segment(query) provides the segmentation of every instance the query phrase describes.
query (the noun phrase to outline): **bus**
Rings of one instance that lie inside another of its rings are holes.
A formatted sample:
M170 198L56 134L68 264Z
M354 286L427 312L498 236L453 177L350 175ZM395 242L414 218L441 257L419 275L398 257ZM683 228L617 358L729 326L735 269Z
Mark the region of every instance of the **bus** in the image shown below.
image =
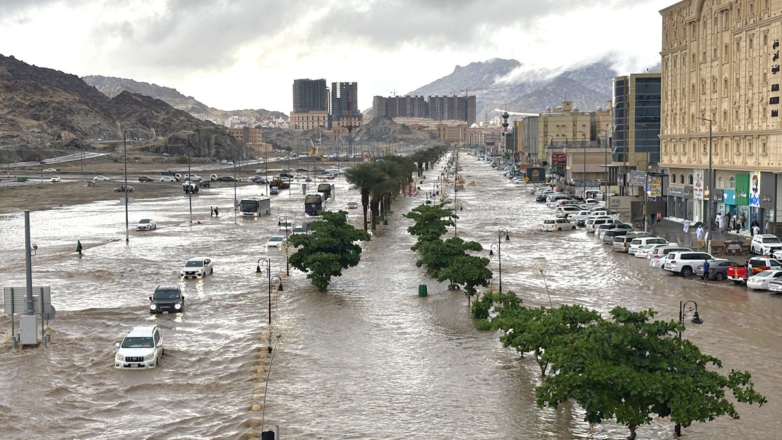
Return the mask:
M309 216L317 216L319 212L323 210L323 198L320 193L310 193L305 196L305 214Z
M266 197L251 197L253 198L242 199L240 202L240 211L242 216L254 216L258 217L270 214L270 198Z
M317 188L317 192L323 194L323 199L327 200L331 198L332 196L333 188L334 190L333 185L326 183L320 183Z

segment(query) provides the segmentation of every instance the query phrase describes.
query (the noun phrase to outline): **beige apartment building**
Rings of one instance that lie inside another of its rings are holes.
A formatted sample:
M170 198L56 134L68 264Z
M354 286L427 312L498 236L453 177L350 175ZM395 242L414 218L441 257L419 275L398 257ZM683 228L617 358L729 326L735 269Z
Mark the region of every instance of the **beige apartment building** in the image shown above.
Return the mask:
M241 143L245 145L256 145L262 143L262 128L236 127L233 128L228 128L227 131L236 139Z
M780 126L780 46L782 35L782 0L684 0L662 10L662 71L661 154L660 167L668 170L670 184L664 191L667 196L669 216L700 221L707 215L713 219L717 212L744 215L747 227L752 220L757 220L762 230L766 221L776 222L781 207L777 200L782 191L779 173L782 168L782 132ZM713 184L709 185L709 158L714 169ZM712 129L711 150L709 146L709 125Z
M290 112L290 127L294 130L316 130L320 127L328 128L328 123L329 115L327 110L321 111L295 112Z

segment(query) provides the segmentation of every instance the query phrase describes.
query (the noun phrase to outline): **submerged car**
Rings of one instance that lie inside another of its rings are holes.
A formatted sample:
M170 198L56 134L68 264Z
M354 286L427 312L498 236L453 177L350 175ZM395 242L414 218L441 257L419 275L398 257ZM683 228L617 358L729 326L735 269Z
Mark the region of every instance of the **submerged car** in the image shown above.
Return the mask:
M185 278L202 278L209 274L213 274L213 264L211 259L203 257L199 257L197 258L193 258L188 260L183 268L180 272L180 277Z
M118 350L115 356L115 368L120 369L142 369L155 368L159 363L164 352L163 341L157 326L136 326L131 329L124 338L122 342L116 344Z
M280 235L275 235L271 237L270 238L266 244L267 247L280 247L286 238Z
M770 269L772 270L765 270L749 277L746 283L748 288L751 290L769 290L769 285L770 281L774 280L778 280L782 279L782 270Z
M181 290L179 286L158 286L155 290L153 296L149 297L150 305L150 313L154 314L171 313L180 313L184 311L185 307L185 298L182 294Z
M156 223L154 220L150 219L141 219L138 224L136 229L139 231L148 230L152 230L156 229Z
M358 207L358 203L356 202L348 202L347 204L347 208L350 209L357 209Z

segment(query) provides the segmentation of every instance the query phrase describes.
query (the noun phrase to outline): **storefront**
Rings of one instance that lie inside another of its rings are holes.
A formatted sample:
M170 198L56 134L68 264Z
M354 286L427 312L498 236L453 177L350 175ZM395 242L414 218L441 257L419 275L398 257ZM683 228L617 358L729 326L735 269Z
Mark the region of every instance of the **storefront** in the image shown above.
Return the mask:
M693 203L692 194L693 190L692 186L676 187L678 186L670 186L667 188L668 196L668 204L667 211L669 216L679 219L692 219L693 211Z
M551 172L555 173L563 177L567 176L566 175L567 161L567 155L564 153L552 153L551 158L552 156L552 167Z
M775 204L777 197L777 174L762 172L760 177L759 194L760 219L759 224L762 233L773 233L773 231L767 231L765 225L767 222L772 223L776 223L776 208Z
M725 213L724 196L724 189L715 189L709 192L708 199L710 202L709 211L709 215L712 219L716 220L717 213L721 215Z

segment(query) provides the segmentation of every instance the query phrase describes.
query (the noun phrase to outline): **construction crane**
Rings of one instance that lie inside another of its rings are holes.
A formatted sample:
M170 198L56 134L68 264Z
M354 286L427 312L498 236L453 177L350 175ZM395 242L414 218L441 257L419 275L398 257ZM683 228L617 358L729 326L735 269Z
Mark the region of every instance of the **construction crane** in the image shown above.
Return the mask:
M509 111L498 108L495 108L494 111L496 111L501 114L504 112L506 112L510 115L523 116L527 117L532 116L539 116L539 114L537 113L533 113L513 112Z
M348 104L347 120L347 124L345 126L348 132L348 144L349 146L348 151L348 155L353 155L353 144L352 133L353 129L358 127L353 126L352 110L352 104L350 96L348 96L347 104Z
M311 144L311 149L308 155L310 157L315 156L319 156L319 150L318 146L316 146L312 140L313 139L309 139L309 140Z

